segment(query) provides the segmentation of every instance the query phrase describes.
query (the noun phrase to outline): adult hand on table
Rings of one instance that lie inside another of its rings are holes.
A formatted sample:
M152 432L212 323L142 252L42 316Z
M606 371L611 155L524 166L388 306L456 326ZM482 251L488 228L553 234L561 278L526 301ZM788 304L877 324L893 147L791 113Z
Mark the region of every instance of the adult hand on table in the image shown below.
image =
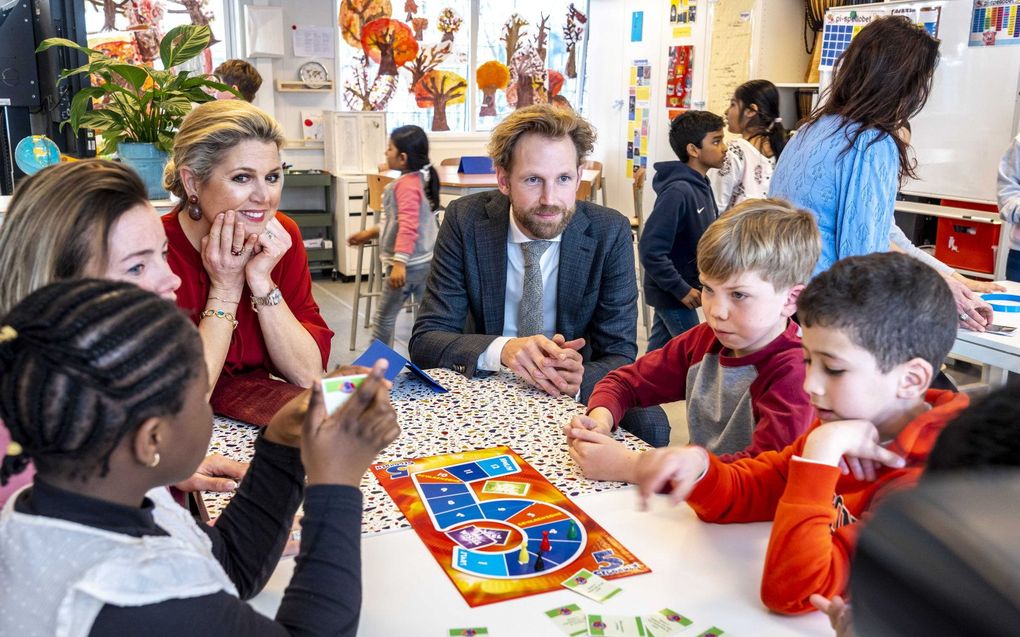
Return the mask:
M580 468L586 478L596 480L612 480L628 482L635 482L635 469L639 460L640 454L629 449L622 443L607 435L581 427L567 430L570 455Z
M302 434L301 455L306 472L308 484L339 484L357 487L363 475L378 453L398 437L400 431L395 412L390 402L389 389L385 376L387 361L381 359L376 362L368 376L345 404L331 414L326 414L321 388L317 382L313 387Z
M203 266L210 279L210 293L226 301L239 301L245 281L245 269L252 256L258 235L252 234L246 237L244 223L236 219L236 213L231 209L216 216L209 233L200 240L200 249Z
M245 475L249 467L247 463L236 461L217 454L211 454L204 459L192 477L173 486L181 491L188 492L208 491L213 492L230 492L236 490L238 483Z
M255 296L266 296L275 286L271 277L272 271L292 245L292 240L290 235L275 217L267 223L263 232L257 236L257 242L253 250L253 256L245 268L245 274L249 287Z
M990 305L982 299L965 284L961 281L952 277L943 277L953 294L959 314L960 326L971 331L984 332L985 326L993 321L993 311Z
M984 281L970 278L962 275L957 272L953 274L953 278L963 283L969 289L973 292L980 294L988 293L1003 292L1007 291L1005 287L992 281Z
M540 335L509 339L501 353L501 363L531 385L555 397L561 394L576 396L579 391L583 375L583 359L578 351L583 347L585 342L583 338L566 341L562 335L556 334L552 340Z

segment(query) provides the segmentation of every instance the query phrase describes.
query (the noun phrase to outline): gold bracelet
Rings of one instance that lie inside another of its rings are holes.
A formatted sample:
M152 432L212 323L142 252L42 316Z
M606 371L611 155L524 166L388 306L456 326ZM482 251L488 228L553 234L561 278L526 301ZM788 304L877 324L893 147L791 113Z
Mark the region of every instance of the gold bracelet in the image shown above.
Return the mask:
M231 300L218 297L210 295L210 296L206 297L211 300L216 300L231 304L238 305L240 300Z
M201 318L214 317L229 321L232 325L233 329L237 329L238 323L233 314L220 309L207 309L201 313Z

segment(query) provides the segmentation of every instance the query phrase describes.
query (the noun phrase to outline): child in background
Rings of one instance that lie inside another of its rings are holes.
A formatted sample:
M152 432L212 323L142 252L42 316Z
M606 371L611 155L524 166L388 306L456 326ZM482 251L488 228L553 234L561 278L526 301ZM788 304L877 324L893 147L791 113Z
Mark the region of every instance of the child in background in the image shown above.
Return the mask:
M723 136L723 121L719 116L705 111L687 111L672 120L669 137L670 145L680 161L656 162L653 186L657 196L654 207L647 219L639 243L639 255L644 271L644 294L646 302L656 310L647 351L661 348L673 337L697 325L699 321L696 309L700 304L697 265L697 244L705 230L719 215L706 173L709 169L721 167L726 151Z
M709 226L697 247L705 322L669 341L666 346L608 374L595 388L588 402L588 415L575 417L565 428L570 441L570 453L588 478L634 482L638 455L608 435L629 408L685 400L690 438L727 461L785 447L807 430L815 414L803 387L804 369L799 327L789 319L795 311L797 299L813 269L820 250L819 235L812 215L779 200L753 200L740 203Z
M779 95L775 85L766 80L752 80L738 86L725 113L728 132L742 136L728 143L726 156L721 168L708 171L718 210L722 212L748 198L764 198L768 196L769 185L775 165L786 143L786 133L779 115Z
M213 73L222 83L230 86L240 93L242 99L248 102L253 102L257 92L261 86L263 79L254 66L244 60L238 59L229 59L218 66ZM226 92L216 94L217 99L234 99L234 94Z
M967 406L967 395L927 388L955 339L958 319L951 293L938 273L914 259L898 253L878 253L844 259L813 279L798 298L797 313L803 325L803 345L807 368L804 386L820 419L789 447L726 464L700 447L658 449L641 455L636 472L642 499L667 488L674 503L686 500L703 521L725 523L773 520L761 586L761 600L773 611L792 614L812 610L808 597L816 593L828 598L844 593L849 573L849 562L860 526L857 521L872 508L878 498L894 488L914 485L943 426Z
M360 531L362 496L358 487L362 475L379 451L400 434L380 360L352 399L327 417L318 383L313 386L305 418L274 418L258 437L249 472L214 526L199 524L173 500L165 486L190 476L206 452L212 431L212 412L206 396L210 384L197 328L171 302L128 283L81 279L54 283L32 293L0 320L0 413L16 446L7 454L29 456L37 467L36 481L7 503L0 515L0 570L4 575L0 605L4 634L106 636L144 633L153 637L176 635L356 635L361 602ZM302 542L293 577L273 620L243 602L260 591L275 568L301 500L304 504ZM5 460L0 473L18 468Z
M1020 134L1011 143L1009 148L1002 158L999 167L997 183L998 187L998 204L1001 218L1011 225L1011 240L1010 249L1007 261L1006 278L1011 281L1020 282Z
M389 169L401 171L401 176L385 188L383 196L383 211L380 225L354 234L348 240L348 244L354 246L365 243L380 236L380 258L389 269L388 282L384 289L374 320L373 337L392 347L396 318L405 302L412 297L420 302L425 290L425 283L430 268L438 227L434 212L439 206L440 180L429 159L429 141L425 131L416 125L397 127L391 134L385 157Z

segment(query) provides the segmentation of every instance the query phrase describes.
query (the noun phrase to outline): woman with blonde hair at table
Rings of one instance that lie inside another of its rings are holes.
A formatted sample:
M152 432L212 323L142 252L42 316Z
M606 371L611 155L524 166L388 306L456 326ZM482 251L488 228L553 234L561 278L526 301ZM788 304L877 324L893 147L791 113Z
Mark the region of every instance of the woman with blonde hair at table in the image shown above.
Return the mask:
M169 241L168 263L182 281L176 302L197 325L203 341L211 386L215 389L210 399L215 412L257 424L265 424L277 409L321 376L328 359L333 332L328 328L311 293L311 279L301 235L296 222L277 211L284 180L280 149L284 139L280 125L265 112L241 100L221 100L198 105L184 120L174 140L173 155L164 172L164 186L181 201L162 221Z
M237 636L325 635L354 637L361 608L360 524L363 505L358 485L370 462L400 433L380 360L347 403L327 416L317 382L304 417L275 417L257 439L250 471L214 526L201 524L171 500L164 486L193 473L209 444L214 422L206 396L209 385L198 330L168 301L126 283L89 279L54 283L34 292L0 319L0 415L10 426L12 437L39 468L35 483L6 505L0 517L0 624L6 634L28 637L60 635ZM304 505L301 544L293 576L273 619L242 602L259 592L275 569L301 501Z
M0 232L0 269L4 274L4 285L0 287L0 317L36 289L55 281L91 277L125 281L172 300L181 280L170 271L166 261L167 241L158 215L147 199L146 188L134 172L122 164L97 159L61 164L46 168L18 184ZM213 454L206 459L192 478L175 486L185 491L232 491L248 466ZM0 486L0 505L18 488L31 482L33 472L29 469ZM0 456L10 442L7 429L0 425Z

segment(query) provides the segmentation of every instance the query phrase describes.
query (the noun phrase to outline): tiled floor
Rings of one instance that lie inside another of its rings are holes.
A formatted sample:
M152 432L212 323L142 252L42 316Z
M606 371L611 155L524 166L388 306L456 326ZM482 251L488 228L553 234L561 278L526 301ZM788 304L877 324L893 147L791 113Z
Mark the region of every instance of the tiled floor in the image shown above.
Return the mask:
M325 278L313 279L313 293L327 323L335 333L332 344L329 368L352 362L371 342L371 328L364 327L365 299L362 300L359 310L360 317L356 331L356 344L354 350L350 350L350 334L353 302L355 287L355 283L333 282ZM665 406L672 426L671 444L685 444L688 438L684 405L683 401ZM408 352L407 345L413 322L412 314L404 311L397 320L394 346L397 351L406 356ZM638 325L638 344L639 352L643 353L647 344L642 324Z

